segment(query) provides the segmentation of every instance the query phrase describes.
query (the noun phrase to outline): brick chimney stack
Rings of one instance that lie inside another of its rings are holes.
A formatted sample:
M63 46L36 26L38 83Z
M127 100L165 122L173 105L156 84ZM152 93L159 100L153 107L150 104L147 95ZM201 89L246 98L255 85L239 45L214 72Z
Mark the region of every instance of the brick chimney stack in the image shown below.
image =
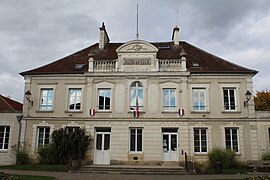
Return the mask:
M179 45L179 27L177 26L175 26L173 30L172 39L174 43L174 45Z
M103 50L107 44L108 44L110 40L106 30L104 22L103 22L101 27L98 29L100 29L99 38L99 49Z

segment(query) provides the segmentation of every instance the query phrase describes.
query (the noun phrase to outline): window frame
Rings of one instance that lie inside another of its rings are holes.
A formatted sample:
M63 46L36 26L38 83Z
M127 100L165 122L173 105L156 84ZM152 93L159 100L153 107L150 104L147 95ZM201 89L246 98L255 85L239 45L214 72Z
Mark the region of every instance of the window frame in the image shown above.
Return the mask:
M45 146L49 144L50 142L50 138L51 134L50 133L51 131L51 127L49 126L37 126L37 133L36 144L36 148L44 147ZM43 134L41 135L43 135L42 139L42 143L39 143L40 138L41 140L40 135L41 129L43 129ZM46 129L49 129L49 133L46 133ZM49 135L49 137L46 137L46 135ZM46 143L46 139L48 140Z
M11 127L7 125L1 125L0 128L1 130L3 126L3 128L4 128L2 133L0 130L1 135L3 132L3 139L1 141L2 145L0 147L0 151L5 151L9 149L10 139L10 133ZM8 132L7 130L8 128Z
M129 128L129 153L135 153L133 154L139 153L143 153L143 128L135 128L131 127L133 128ZM135 136L134 134L135 138L134 145L134 150L131 149L133 145L132 144L132 130L135 130ZM138 150L138 135L141 135L141 143L140 141L141 150ZM141 134L138 134L138 130L141 130Z
M192 93L191 91L192 101L192 111L197 112L204 112L208 111L208 104L207 95L207 91L206 87L192 87ZM198 95L198 109L193 108L195 107L194 104L195 100L194 93L198 92L197 93L203 92L204 96L204 99L205 109L201 109L200 102L199 104L200 100L200 95Z
M222 92L223 106L223 110L226 111L236 111L238 110L238 106L237 101L238 103L237 96L237 88L235 87L222 87ZM234 106L236 108L232 109L232 107L233 106L230 98L231 93L230 95L230 93L231 90L233 90ZM225 95L224 91L226 91L227 89L227 91L226 95L227 93L228 102L225 102ZM228 103L228 109L226 109L226 107L225 103Z
M207 154L208 152L209 143L208 140L208 128L204 127L206 128L195 127L197 128L193 128L194 142L194 153L197 154ZM199 135L198 133L199 138L198 143L199 141L199 151L196 151L195 140L195 130L199 130ZM205 130L205 134L206 140L205 138L206 144L206 151L203 151L202 140L202 130Z
M70 112L82 111L83 97L83 88L79 87L69 87L68 90L68 95L67 110ZM77 91L75 97L74 108L71 109L70 107L71 103L71 96L70 94L71 90L76 90L76 91L80 90L80 95L81 96L77 96ZM76 109L76 104L77 104L76 102L78 97L80 98L80 109Z
M234 153L240 153L240 149L239 136L239 128L237 127L225 127L224 131L225 133L225 147L226 149L230 149L231 150L236 152ZM236 130L236 134L237 138L236 137L237 143L237 151L234 150L234 146L235 147L233 143L234 139L233 141L233 132L231 131ZM229 135L230 139L228 140L227 141L226 130L229 130ZM230 142L230 146L227 146L227 142L229 141Z
M138 98L138 102L139 111L143 111L145 109L144 105L145 107L145 101L144 103L145 96L145 92L143 84L141 81L134 81L130 84L130 88L129 93L130 93L129 100L129 107L130 111L134 111L136 108L136 102ZM133 103L132 99L133 101L132 95L133 95L132 91L134 90L135 92L135 105L131 104ZM139 93L140 89L142 92L142 98L139 97ZM139 100L140 98L141 100L140 102Z
M177 93L176 88L162 88L162 111L169 112L175 112L177 109L177 100L176 95L177 97L176 93L176 91ZM166 90L167 90L169 91L168 95L169 93L169 101L168 99L169 105L167 106L164 105L164 97L165 99L164 91ZM171 91L174 91L174 106L171 106Z
M111 111L112 96L112 92L111 88L98 88L98 103L97 110L100 111ZM104 108L100 109L100 100L99 96L100 98L100 92L103 91L104 91L104 96L105 98L103 100L103 107ZM108 92L110 93L109 96L110 94L109 98L110 96L109 103L109 109L106 109L106 94Z
M54 100L55 92L53 87L41 87L40 89L39 104L39 111L53 111L54 109ZM45 106L47 107L44 109L43 110L42 105L44 101L43 100L43 92L46 91L52 91L51 103L50 106L51 104L51 109L48 108L49 104L48 103L48 92L46 98L47 104Z

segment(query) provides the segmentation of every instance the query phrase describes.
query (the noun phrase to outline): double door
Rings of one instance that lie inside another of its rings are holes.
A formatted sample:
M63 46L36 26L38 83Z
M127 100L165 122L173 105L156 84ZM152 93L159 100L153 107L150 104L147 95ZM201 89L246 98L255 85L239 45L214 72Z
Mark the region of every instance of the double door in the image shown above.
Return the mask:
M101 129L102 130L96 130L95 141L95 153L94 164L110 164L110 131Z
M163 161L177 161L179 160L178 141L178 134L175 132L163 132L162 137L163 135L163 143L162 141L163 149Z

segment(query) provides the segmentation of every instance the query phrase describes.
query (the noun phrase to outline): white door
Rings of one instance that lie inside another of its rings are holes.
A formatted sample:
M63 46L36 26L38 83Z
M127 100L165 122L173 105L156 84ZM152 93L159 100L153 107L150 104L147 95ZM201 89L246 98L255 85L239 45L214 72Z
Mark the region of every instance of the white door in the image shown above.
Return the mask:
M163 161L177 161L179 160L178 142L177 133L168 132L164 132L163 135Z
M109 165L110 163L110 132L96 132L95 154L94 163L95 164L105 164Z

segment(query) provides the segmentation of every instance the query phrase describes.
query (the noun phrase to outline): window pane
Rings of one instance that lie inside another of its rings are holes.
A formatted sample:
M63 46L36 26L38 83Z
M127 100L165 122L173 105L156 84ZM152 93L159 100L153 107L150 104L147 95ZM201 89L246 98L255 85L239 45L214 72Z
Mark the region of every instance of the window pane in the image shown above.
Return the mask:
M171 137L171 149L172 151L176 151L177 147L177 135L172 134Z
M163 134L163 152L168 152L169 150L169 145L168 147L169 141L169 135L167 134Z
M135 151L135 129L131 129L130 138L130 151Z
M138 131L137 132L137 151L142 151L142 133ZM138 128L138 130L139 130L139 129Z
M81 108L81 89L69 89L69 110L80 110Z
M53 94L53 89L41 89L40 102L40 110L52 110Z
M97 134L96 137L97 135L96 144L96 149L98 150L102 150L102 134Z
M110 110L110 101L111 95L110 94L110 90L108 90L110 89L106 90L105 99L105 110Z
M104 150L106 150L110 149L110 134L104 134Z

